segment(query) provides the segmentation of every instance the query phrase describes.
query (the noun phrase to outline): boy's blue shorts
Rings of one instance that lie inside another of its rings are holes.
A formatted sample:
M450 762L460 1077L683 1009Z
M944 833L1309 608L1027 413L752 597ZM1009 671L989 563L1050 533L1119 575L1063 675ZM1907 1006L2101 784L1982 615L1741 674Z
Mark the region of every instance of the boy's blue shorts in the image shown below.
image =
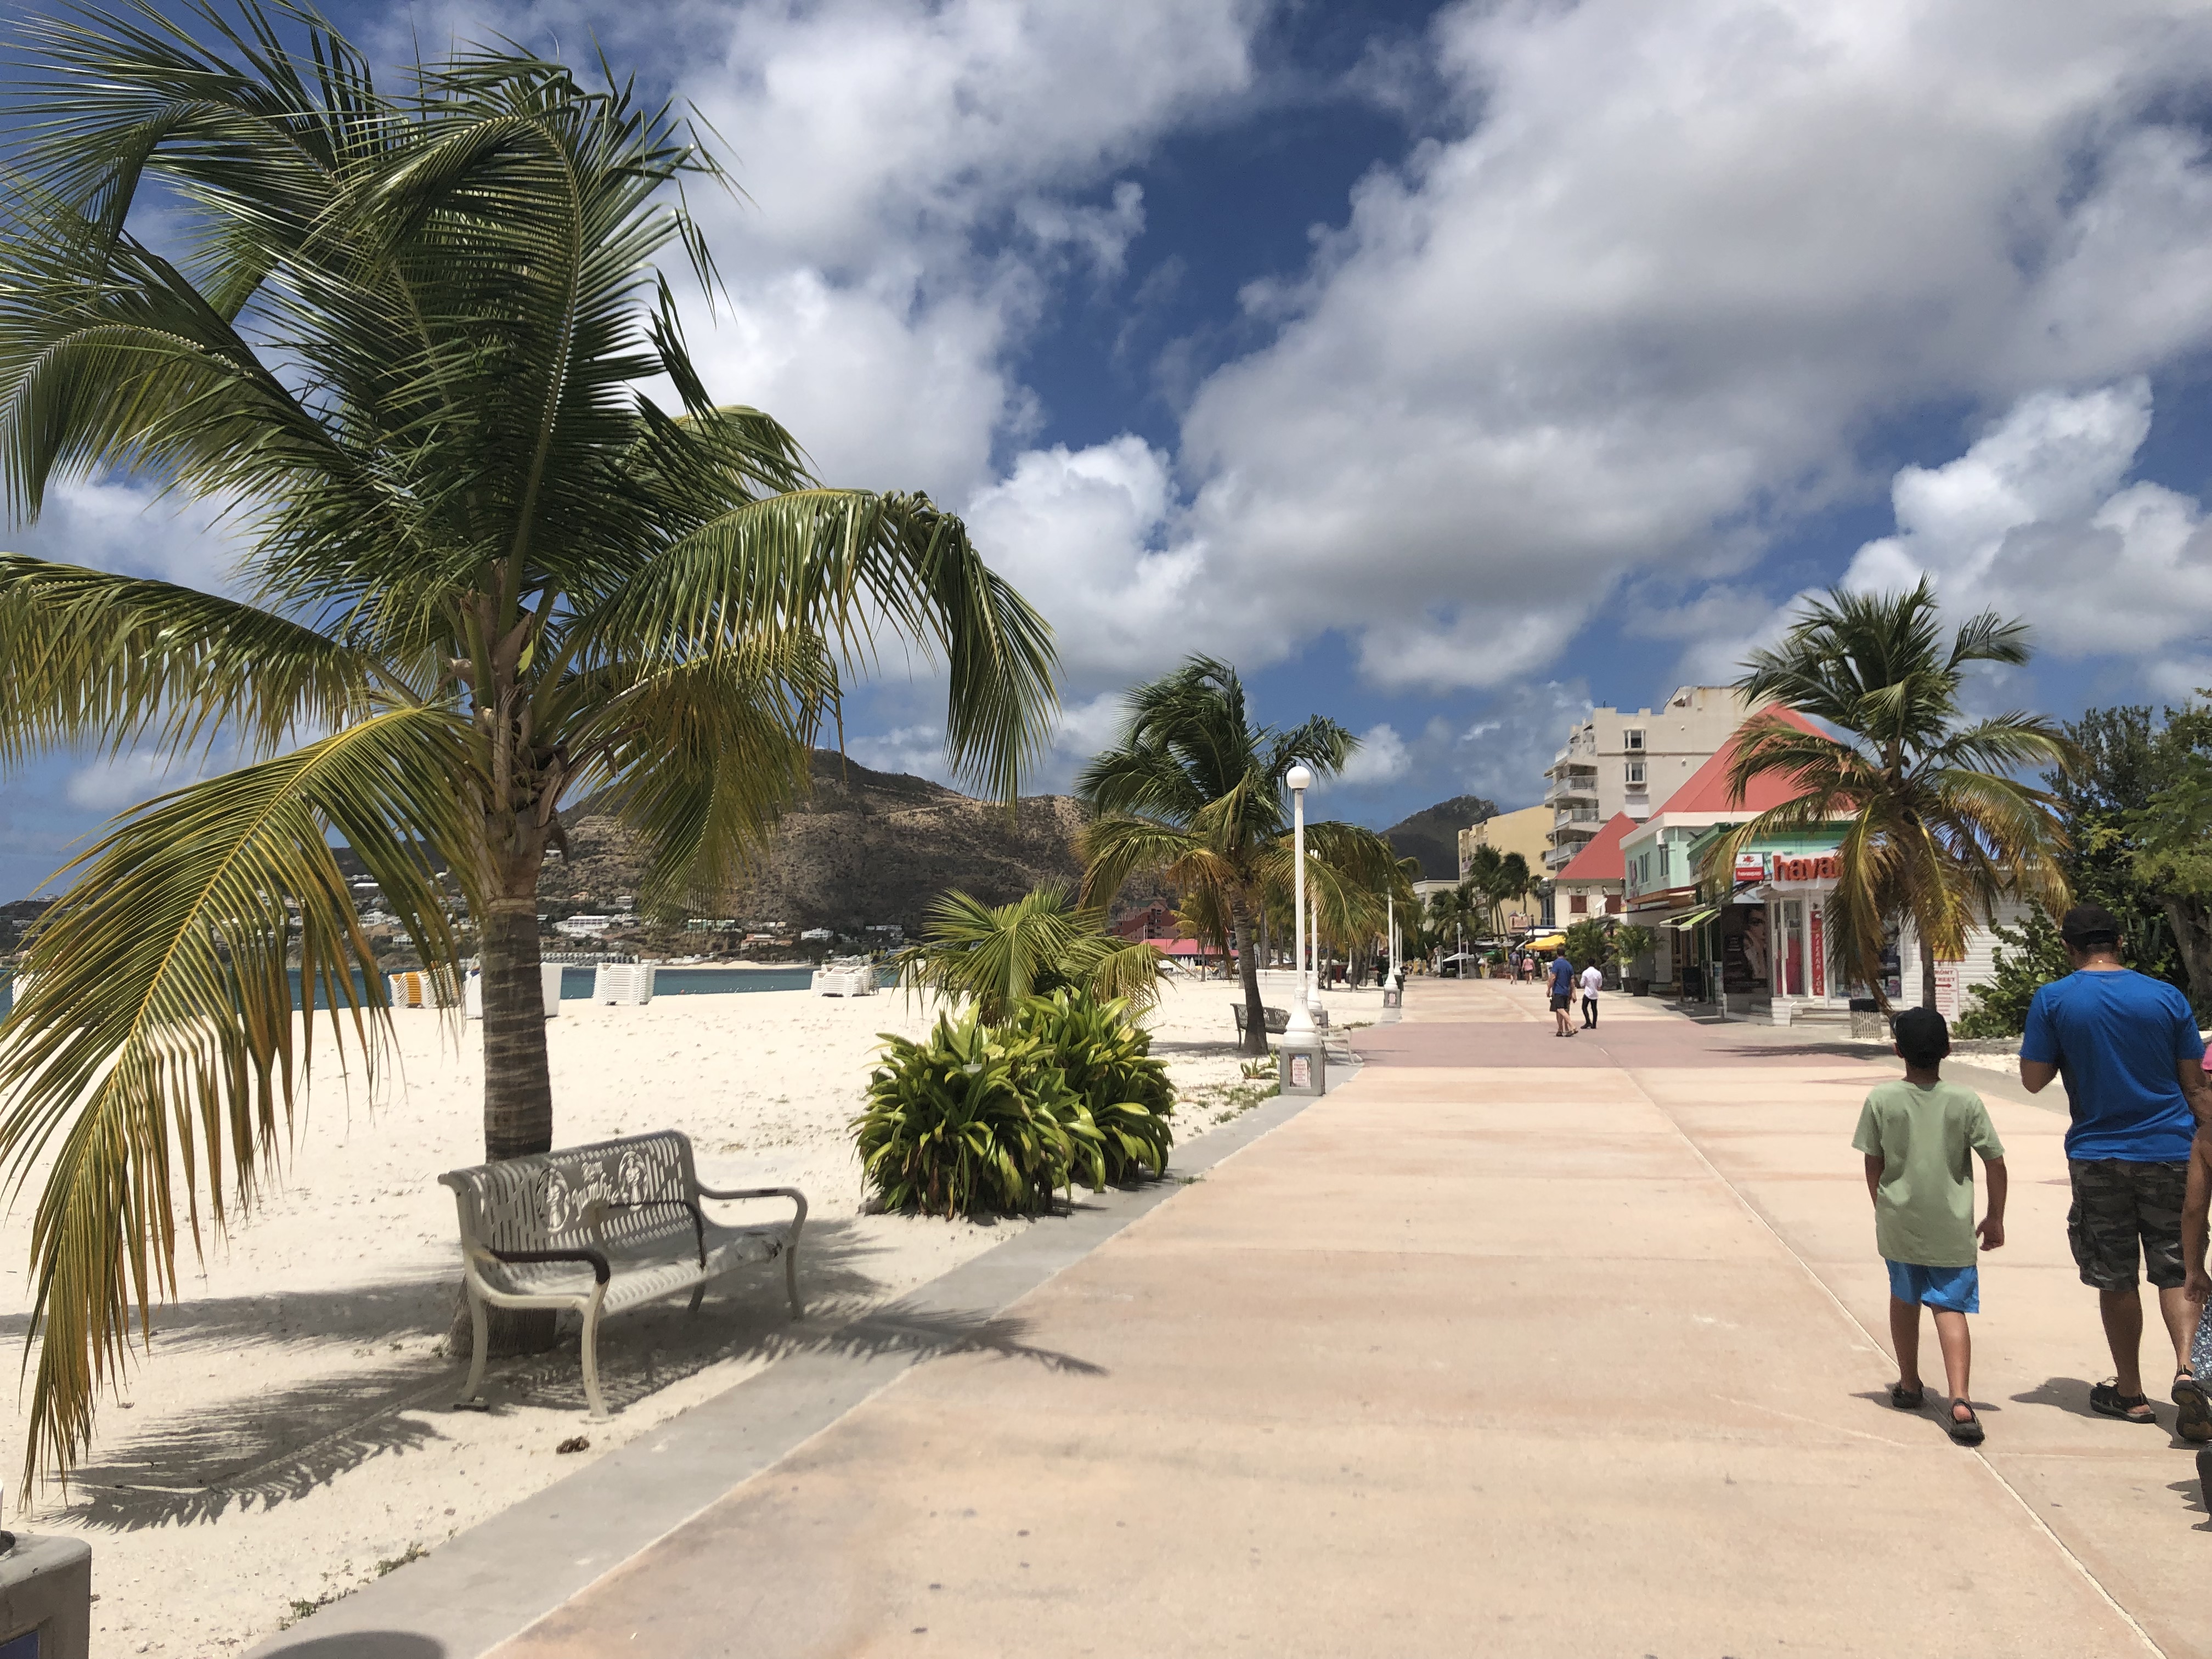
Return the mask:
M1978 1278L1977 1267L1932 1267L1886 1260L1893 1297L1899 1300L1967 1314L1978 1313Z

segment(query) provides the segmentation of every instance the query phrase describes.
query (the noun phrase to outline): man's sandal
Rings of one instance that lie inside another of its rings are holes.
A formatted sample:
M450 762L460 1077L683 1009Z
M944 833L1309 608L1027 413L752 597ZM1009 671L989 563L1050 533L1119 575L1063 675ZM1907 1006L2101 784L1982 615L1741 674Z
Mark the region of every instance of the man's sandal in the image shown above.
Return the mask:
M1979 1446L1985 1439L1984 1428L1970 1403L1963 1400L1954 1400L1950 1412L1947 1413L1947 1425L1951 1438L1957 1443L1966 1446ZM1956 1411L1960 1406L1966 1408L1968 1416L1963 1420L1957 1418Z
M2195 1443L2212 1443L2212 1395L2191 1372L2177 1373L2171 1395L2179 1408L2177 1430L2184 1439Z
M1893 1407L1904 1411L1917 1411L1925 1405L1925 1392L1923 1387L1906 1390L1899 1381L1890 1385L1889 1400Z
M2118 1391L2117 1383L2098 1383L2092 1388L2089 1403L2094 1413L2119 1420L2138 1425L2156 1426L2156 1419L2146 1395L2124 1395Z

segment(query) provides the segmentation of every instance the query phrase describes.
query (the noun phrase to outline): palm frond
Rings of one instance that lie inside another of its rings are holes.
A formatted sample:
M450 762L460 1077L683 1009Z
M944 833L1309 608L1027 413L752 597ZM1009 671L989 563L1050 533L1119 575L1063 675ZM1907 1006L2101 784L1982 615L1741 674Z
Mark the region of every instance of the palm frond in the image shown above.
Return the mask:
M460 724L444 712L417 708L377 714L296 752L175 793L118 826L74 866L79 879L50 912L27 957L31 985L11 1015L0 1063L0 1134L9 1184L19 1189L53 1149L33 1222L32 1322L40 1336L24 1480L46 1460L66 1468L90 1435L93 1392L123 1364L129 1307L174 1293L178 1219L172 1169L182 1171L188 1224L198 1239L202 1197L216 1223L251 1201L259 1164L274 1159L305 1062L300 1038L322 1006L338 1041L360 1054L374 1080L386 999L328 836L335 830L358 853L426 963L453 961L451 934L428 849L459 848L466 831L450 781L469 763ZM305 1018L296 1023L288 960L296 954Z

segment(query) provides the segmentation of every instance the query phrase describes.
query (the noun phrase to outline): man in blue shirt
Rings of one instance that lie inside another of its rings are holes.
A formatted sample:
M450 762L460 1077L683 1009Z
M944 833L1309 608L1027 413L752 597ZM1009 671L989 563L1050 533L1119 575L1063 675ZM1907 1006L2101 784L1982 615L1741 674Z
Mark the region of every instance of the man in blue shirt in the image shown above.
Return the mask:
M1562 944L1548 969L1551 1008L1555 1015L1557 1025L1555 1036L1568 1036L1573 1034L1569 1012L1571 1001L1574 971Z
M2108 910L2084 903L2066 912L2060 935L2074 971L2034 994L2020 1049L2021 1083L2038 1093L2057 1075L2064 1078L2072 1122L2065 1139L2072 1191L2068 1236L2082 1280L2100 1291L2104 1328L2116 1369L2115 1380L2093 1388L2090 1404L2100 1414L2147 1425L2156 1421L2141 1381L2139 1349L2143 1322L2137 1277L2138 1247L2174 1346L2180 1432L2194 1442L2212 1441L2212 1405L2190 1370L2188 1349L2197 1311L2186 1297L2180 1225L2205 1053L2189 1002L2174 987L2125 969L2118 959L2120 927Z

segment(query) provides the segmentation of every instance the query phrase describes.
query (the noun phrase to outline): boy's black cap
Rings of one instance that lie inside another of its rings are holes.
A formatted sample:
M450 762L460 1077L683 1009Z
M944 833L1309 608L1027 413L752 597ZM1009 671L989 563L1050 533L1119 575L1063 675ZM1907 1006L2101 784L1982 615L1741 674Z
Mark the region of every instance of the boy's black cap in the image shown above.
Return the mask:
M1925 1064L1942 1059L1951 1051L1948 1023L1938 1010L1923 1006L1905 1010L1897 1015L1892 1026L1899 1055L1913 1064Z
M2110 911L2098 905L2085 903L2070 908L2061 920L2060 933L2064 943L2080 951L2100 945L2109 947L2118 945L2121 932L2120 925Z

